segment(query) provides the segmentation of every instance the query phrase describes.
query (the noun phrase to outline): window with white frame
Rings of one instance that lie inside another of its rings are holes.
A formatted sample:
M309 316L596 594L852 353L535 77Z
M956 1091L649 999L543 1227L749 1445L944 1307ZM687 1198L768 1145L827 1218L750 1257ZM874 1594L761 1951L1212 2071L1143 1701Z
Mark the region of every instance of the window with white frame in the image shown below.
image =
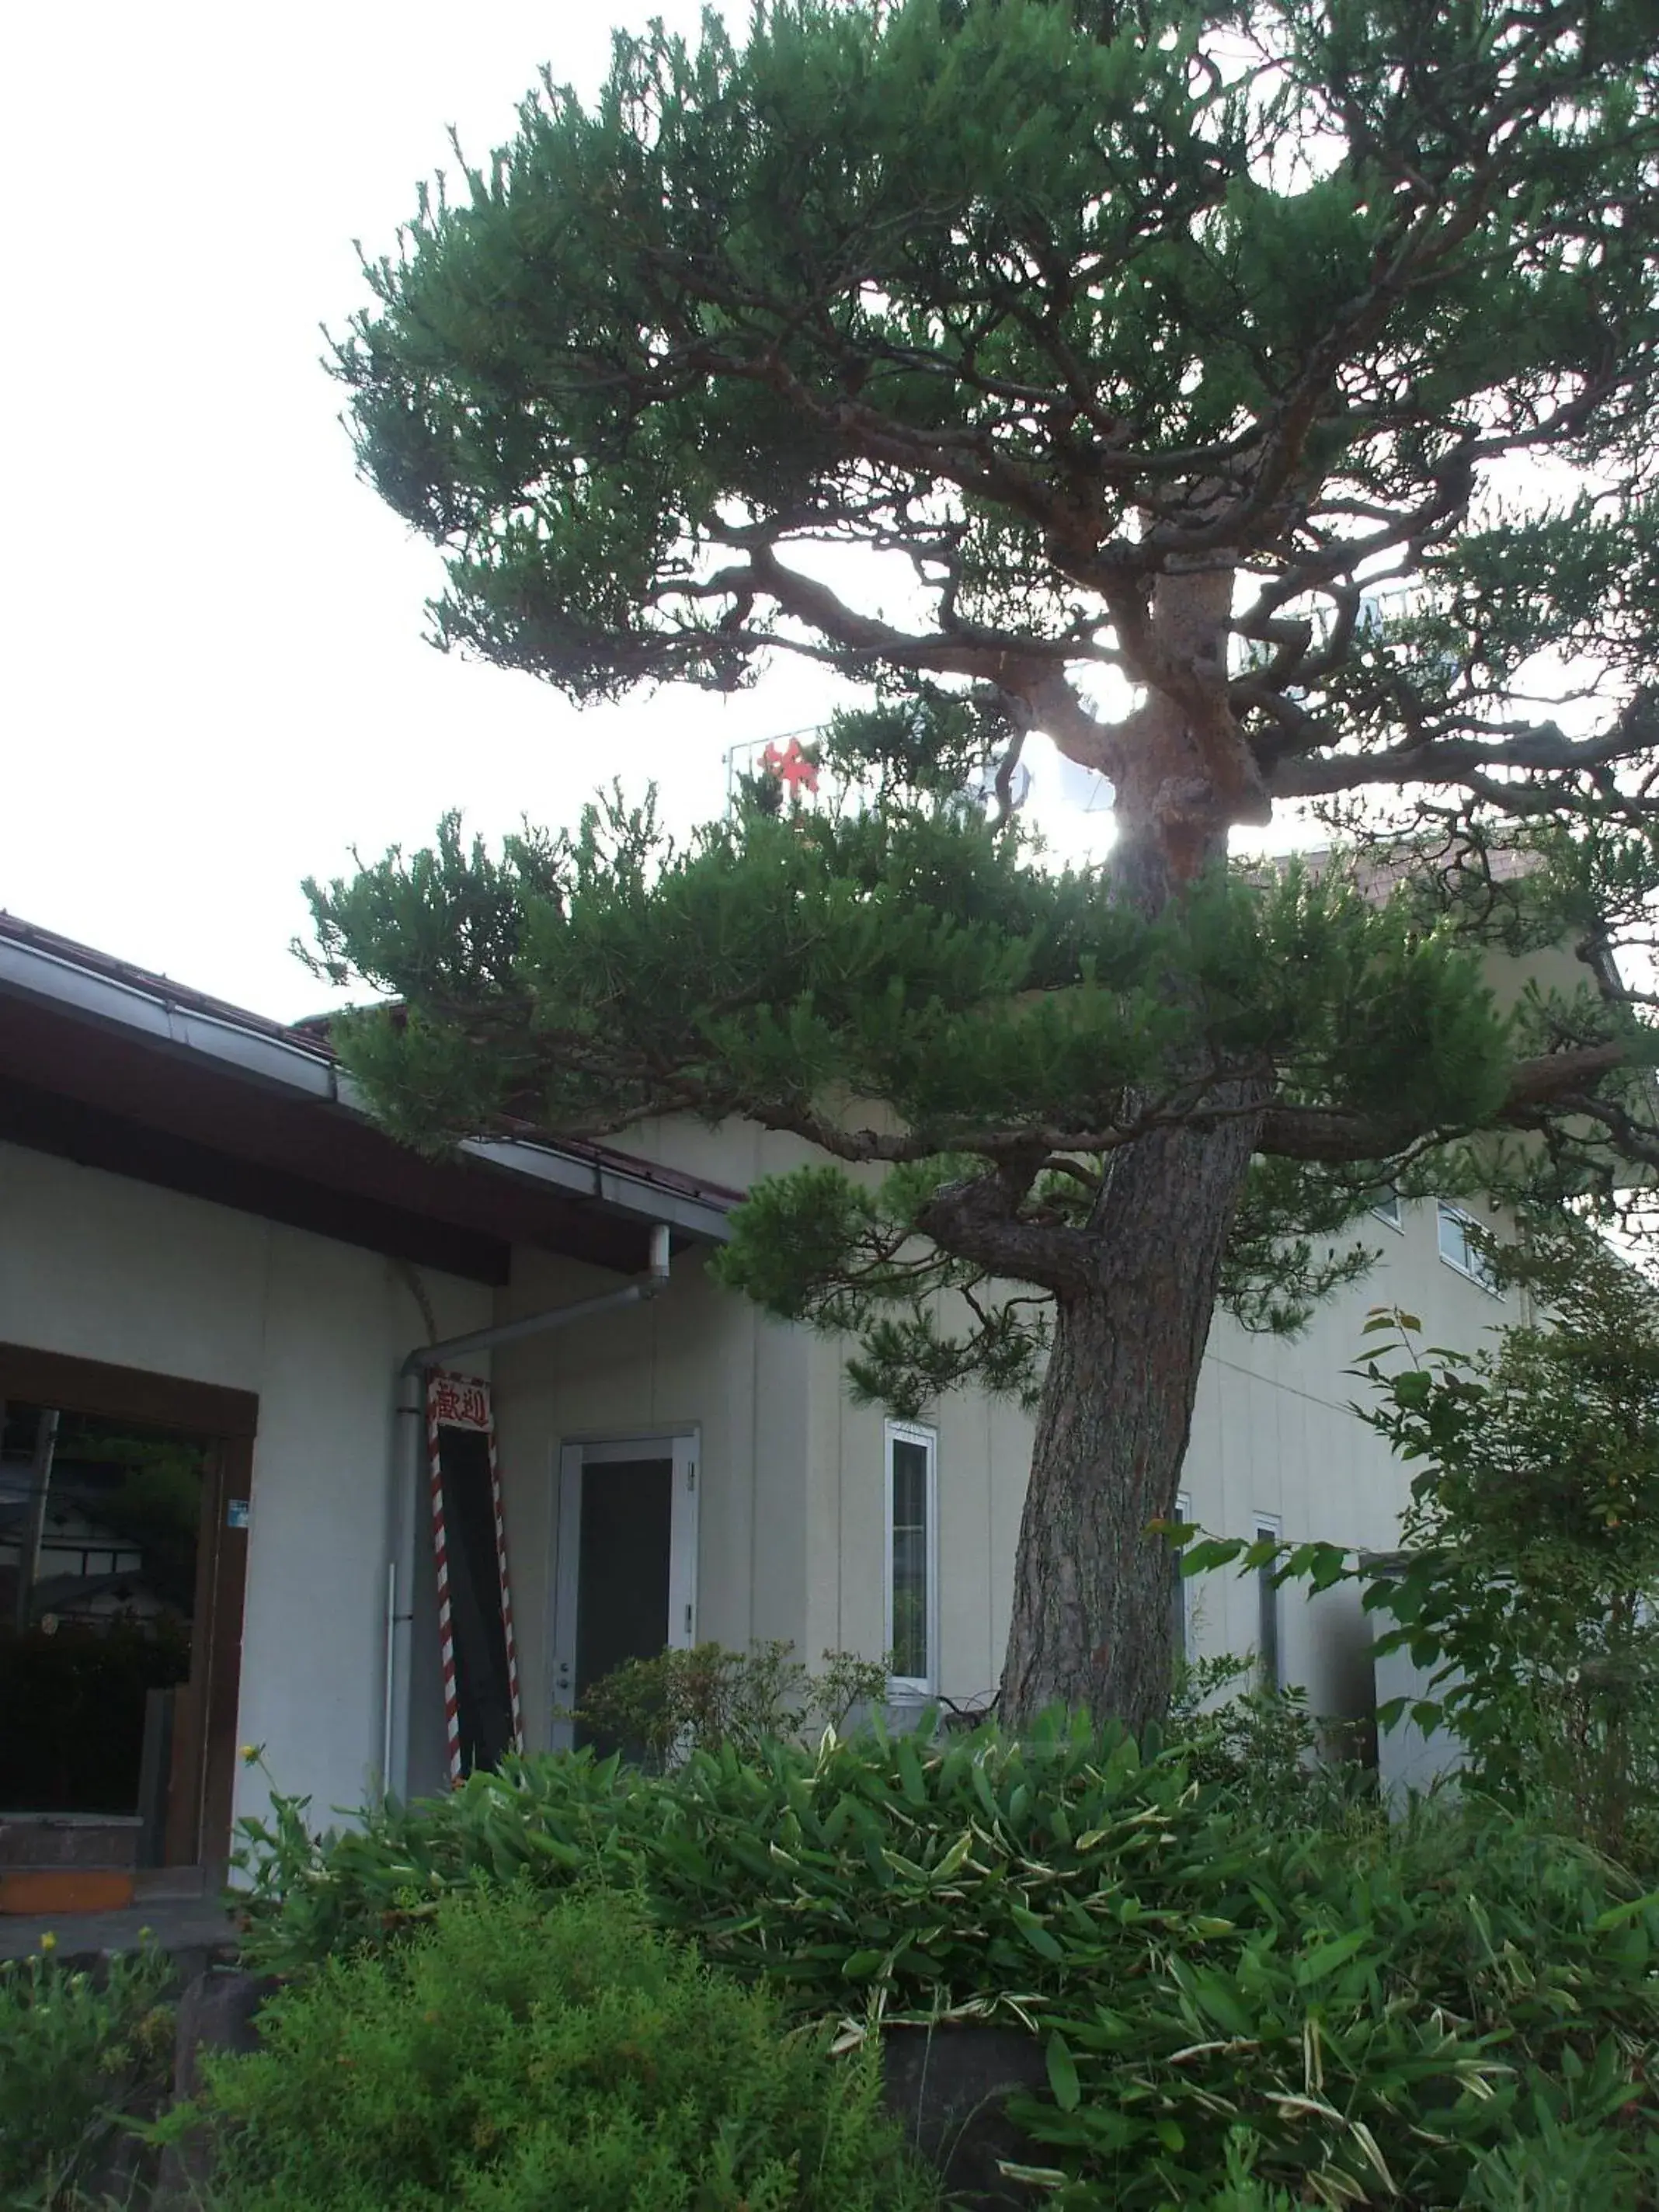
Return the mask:
M1171 1631L1173 1649L1177 1663L1189 1663L1193 1656L1192 1579L1182 1572L1182 1548L1171 1547L1173 1580ZM1190 1496L1182 1492L1176 1501L1175 1517L1179 1523L1188 1523L1191 1515Z
M1397 1190L1391 1187L1376 1195L1370 1208L1371 1213L1379 1220L1398 1231L1403 1232L1403 1215L1401 1198Z
M1281 1620L1282 1590L1276 1580L1275 1562L1264 1562L1256 1571L1258 1617L1256 1656L1261 1686L1273 1691L1283 1686ZM1282 1534L1280 1523L1273 1516L1257 1515L1254 1526L1255 1541L1279 1543Z
M886 1632L891 1687L895 1694L931 1696L937 1689L937 1437L932 1429L890 1422L885 1431L886 1483Z
M1492 1264L1486 1255L1472 1241L1471 1233L1480 1226L1472 1215L1447 1201L1440 1200L1437 1208L1438 1250L1443 1261L1477 1283L1494 1296L1501 1297L1503 1294L1493 1276Z

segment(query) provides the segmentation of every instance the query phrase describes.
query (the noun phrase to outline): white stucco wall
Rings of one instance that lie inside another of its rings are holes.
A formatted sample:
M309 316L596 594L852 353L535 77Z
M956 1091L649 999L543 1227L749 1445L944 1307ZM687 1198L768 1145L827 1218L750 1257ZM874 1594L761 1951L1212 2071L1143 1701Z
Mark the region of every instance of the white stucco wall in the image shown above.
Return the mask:
M758 1326L742 1304L703 1286L692 1305L659 1308L654 1325L696 1351L678 1396L651 1397L661 1417L693 1413L721 1373L734 1410L705 1443L706 1510L729 1481L750 1498L746 1521L731 1503L703 1524L702 1633L742 1644L744 1559L725 1547L739 1525L746 1529L757 1601L748 1632L790 1635L809 1659L828 1646L878 1654L884 1640L883 1416L849 1401L840 1345ZM1360 1232L1382 1255L1370 1276L1323 1306L1298 1339L1254 1336L1218 1315L1204 1368L1183 1483L1194 1517L1212 1534L1249 1535L1258 1515L1273 1517L1290 1542L1322 1540L1355 1548L1387 1549L1395 1543L1410 1475L1350 1408L1364 1389L1347 1371L1374 1344L1362 1332L1370 1309L1396 1304L1420 1317L1425 1343L1469 1346L1520 1314L1440 1260L1433 1203L1407 1204L1401 1231L1372 1220ZM1018 1409L963 1392L938 1404L928 1419L939 1435L939 1687L953 1701L982 1703L1000 1677L1032 1426ZM1315 1710L1352 1717L1371 1705L1370 1625L1349 1589L1310 1601L1292 1584L1280 1597L1283 1678L1306 1689ZM750 1131L667 1123L629 1134L629 1149L735 1186L805 1156L803 1148ZM531 1455L544 1466L556 1433L623 1433L598 1375L585 1375L573 1339L564 1356L568 1380L549 1389ZM1205 1577L1193 1591L1195 1649L1244 1655L1257 1641L1257 1593L1253 1583L1228 1571ZM754 1395L746 1432L736 1407L752 1370ZM798 1518L786 1486L802 1482ZM727 1432L743 1467L726 1465ZM638 1322L622 1319L617 1340ZM754 1346L771 1346L756 1366Z
M404 1270L370 1252L0 1144L0 1337L46 1349L244 1389L259 1397L239 1736L264 1744L279 1786L311 1796L319 1814L357 1803L380 1768L394 1370L425 1328ZM497 1351L493 1372L527 1735L533 1748L549 1741L556 1468L563 1443L694 1433L700 1442L697 1634L733 1646L781 1636L812 1662L826 1647L878 1655L884 1644L883 1419L851 1402L837 1343L774 1325L708 1280L702 1253L685 1251L661 1298ZM1432 1206L1408 1206L1403 1235L1376 1225L1382 1264L1290 1344L1250 1336L1218 1318L1202 1379L1185 1480L1194 1516L1212 1532L1248 1534L1258 1512L1275 1516L1286 1536L1385 1550L1395 1543L1407 1475L1348 1409L1367 1308L1397 1302L1422 1316L1427 1341L1467 1345L1516 1314L1439 1261ZM952 1700L976 1704L995 1689L1031 1440L1028 1418L969 1392L938 1406L940 1689ZM1356 1711L1370 1697L1368 1625L1346 1594L1310 1606L1285 1593L1284 1669L1322 1711ZM422 1271L440 1334L448 1336L616 1288L617 1277L521 1249L502 1293ZM430 1552L416 1499L410 1788L438 1789L444 1780ZM736 1187L800 1158L801 1149L749 1129L642 1131L632 1148ZM1226 1574L1207 1577L1194 1596L1199 1648L1243 1652L1255 1639L1255 1589ZM238 1811L255 1809L264 1784L242 1774Z
M700 1252L677 1255L670 1287L658 1298L498 1349L492 1356L498 1438L527 1741L533 1749L546 1746L552 1709L551 1650L558 1465L565 1443L696 1436L699 1443L697 1636L737 1648L775 1636L801 1643L809 1603L805 1472L812 1340L804 1333L777 1327L708 1279ZM554 1309L616 1288L616 1278L544 1255L520 1251L512 1288L499 1301L501 1319Z
M1346 1371L1376 1352L1379 1340L1363 1334L1370 1310L1396 1305L1422 1322L1419 1344L1476 1349L1492 1330L1520 1317L1516 1295L1501 1301L1440 1259L1434 1202L1405 1204L1401 1231L1369 1221L1363 1234L1382 1255L1369 1276L1318 1310L1302 1336L1287 1340L1249 1334L1218 1315L1206 1355L1184 1480L1196 1518L1215 1534L1249 1535L1258 1514L1278 1519L1287 1541L1322 1540L1359 1549L1388 1550L1397 1543L1412 1472L1350 1408L1372 1401L1368 1385ZM1281 1594L1285 1680L1305 1686L1317 1709L1352 1714L1356 1698L1370 1701L1370 1625L1353 1591L1333 1592L1310 1604L1289 1584ZM1250 1582L1226 1572L1202 1578L1195 1595L1200 1650L1243 1653L1255 1641L1256 1591Z
M425 1328L403 1270L362 1249L9 1145L0 1144L0 1337L22 1345L254 1393L258 1399L238 1738L263 1744L280 1788L311 1796L318 1812L358 1804L380 1764L389 1471L395 1367ZM489 1289L422 1270L441 1334L485 1327L493 1316ZM258 1809L265 1790L258 1772L239 1773L237 1813Z
M1371 1275L1323 1308L1297 1340L1253 1336L1218 1315L1205 1363L1183 1481L1193 1517L1213 1534L1250 1535L1258 1516L1272 1516L1290 1542L1322 1540L1352 1548L1384 1549L1395 1544L1410 1474L1350 1409L1364 1388L1345 1371L1376 1345L1362 1331L1371 1307L1398 1304L1422 1319L1425 1343L1472 1346L1518 1313L1440 1261L1432 1204L1407 1206L1401 1233L1377 1224L1372 1241L1384 1255ZM1016 1407L963 1392L938 1403L927 1418L939 1436L939 1686L948 1698L969 1705L985 1702L999 1679L1012 1596L1013 1564L1032 1440L1031 1421ZM808 1517L817 1535L805 1647L814 1655L826 1644L876 1653L883 1642L884 1482L882 1414L850 1403L838 1345L818 1339L813 1347ZM1351 1589L1308 1601L1297 1584L1280 1594L1283 1679L1306 1688L1316 1711L1352 1717L1370 1709L1370 1625ZM1195 1650L1244 1656L1257 1642L1257 1593L1254 1582L1228 1571L1202 1577L1191 1594Z
M1462 1764L1462 1748L1455 1736L1442 1728L1426 1735L1408 1714L1378 1737L1378 1776L1387 1799L1397 1809L1403 1810L1413 1796L1445 1785ZM1416 1667L1404 1649L1380 1655L1374 1663L1378 1706L1399 1698L1437 1700L1446 1693L1448 1685L1437 1681L1437 1670Z

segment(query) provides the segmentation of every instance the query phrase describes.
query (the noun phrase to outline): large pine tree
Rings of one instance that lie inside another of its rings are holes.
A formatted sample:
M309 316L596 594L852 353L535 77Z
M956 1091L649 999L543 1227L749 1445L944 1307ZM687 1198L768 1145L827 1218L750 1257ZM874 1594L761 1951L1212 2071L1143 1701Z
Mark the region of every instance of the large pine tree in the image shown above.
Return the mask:
M870 687L872 708L836 725L823 805L799 809L763 791L683 847L618 806L493 858L459 837L313 893L323 960L397 994L404 1012L349 1025L344 1049L391 1123L423 1142L498 1126L599 1131L661 1112L747 1116L808 1139L834 1163L762 1187L741 1213L725 1274L775 1311L859 1334L854 1385L908 1408L970 1376L1039 1396L1003 1698L1016 1722L1056 1698L1144 1722L1168 1692L1167 1558L1147 1525L1171 1510L1214 1304L1281 1326L1358 1262L1332 1238L1386 1180L1607 1196L1622 1157L1650 1158L1647 1030L1609 956L1621 929L1640 934L1657 878L1659 67L1646 0L769 0L739 46L711 18L699 42L625 37L591 107L549 78L493 162L428 195L337 354L367 478L449 556L435 638L595 700L657 682L732 689L787 652ZM960 787L975 765L994 786L1031 730L1111 781L1119 837L1103 871L1058 874ZM1229 831L1314 800L1370 838L1406 830L1434 863L1257 878L1227 872ZM1583 987L1494 1000L1483 957L1560 942L1581 955Z

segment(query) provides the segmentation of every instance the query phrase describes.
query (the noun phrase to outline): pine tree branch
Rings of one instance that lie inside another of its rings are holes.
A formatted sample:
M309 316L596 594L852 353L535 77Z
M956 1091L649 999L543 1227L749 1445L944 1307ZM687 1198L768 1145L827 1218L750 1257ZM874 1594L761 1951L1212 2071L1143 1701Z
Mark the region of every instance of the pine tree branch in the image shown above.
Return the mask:
M1265 1111L1257 1150L1278 1157L1333 1164L1394 1158L1428 1135L1457 1133L1430 1132L1384 1116L1365 1115L1327 1108L1277 1105ZM1498 1126L1529 1127L1542 1109L1597 1111L1589 1103L1589 1087L1602 1077L1626 1064L1628 1054L1621 1044L1606 1043L1548 1054L1517 1062L1504 1101L1492 1119Z
M654 1087L646 1104L633 1103L609 1127L626 1127L643 1112L734 1110L774 1131L793 1134L848 1165L896 1167L922 1163L948 1151L983 1159L994 1172L961 1188L977 1194L965 1213L951 1200L933 1233L949 1249L995 1272L1000 1264L978 1248L957 1243L946 1219L977 1238L989 1235L992 1221L1020 1234L1012 1249L1023 1249L1025 1232L1048 1234L1049 1224L1018 1212L1038 1173L1065 1172L1088 1188L1100 1178L1079 1162L1122 1151L1159 1129L1211 1127L1260 1115L1262 1125L1255 1149L1263 1154L1334 1165L1398 1158L1413 1148L1465 1133L1336 1108L1254 1099L1232 1106L1210 1104L1200 1097L1158 1099L1121 1123L1082 1130L1022 1124L951 1133L850 1127L804 1102L717 1099L699 1085L681 1082L669 1093ZM1593 1112L1612 1130L1613 1109L1592 1098L1591 1085L1629 1062L1624 1046L1608 1042L1542 1054L1516 1063L1504 1102L1492 1118L1493 1125L1531 1128L1549 1114ZM988 1212L988 1192L1017 1184L1023 1193L1015 1207ZM1659 1137L1645 1139L1659 1160ZM1023 1266L1013 1272L1048 1283ZM512 1129L522 1134L528 1123L515 1121Z
M919 1212L916 1227L950 1253L983 1269L988 1275L1030 1283L1057 1294L1085 1292L1097 1285L1102 1265L1101 1241L1085 1230L1054 1222L1033 1222L1019 1211L1043 1163L1043 1149L1029 1146L994 1174L973 1177L941 1188Z
M1595 738L1572 738L1552 721L1517 729L1512 736L1498 738L1427 738L1371 754L1345 752L1321 757L1283 758L1267 769L1267 787L1276 799L1330 796L1363 785L1417 783L1462 785L1483 799L1516 811L1531 811L1524 787L1511 789L1486 772L1510 770L1569 777L1604 767L1659 745L1659 696L1645 692L1632 702L1607 731Z
M1659 1131L1650 1123L1640 1122L1618 1103L1585 1096L1572 1098L1573 1112L1597 1123L1605 1130L1621 1158L1651 1169L1659 1169Z
M780 562L770 544L757 544L743 565L720 571L702 583L675 585L665 597L730 597L739 603L764 595L786 614L822 634L842 658L849 655L920 673L956 674L999 685L1011 673L1030 681L1062 670L1066 663L1081 658L1112 658L1109 651L1097 655L1077 641L1048 641L1026 635L977 632L963 625L951 634L907 632L853 607L829 586ZM789 638L767 634L757 642L799 650Z
M963 632L947 636L905 632L848 605L832 588L779 562L769 545L756 545L744 566L721 572L696 589L702 594L767 595L786 613L831 640L840 651L921 674L957 674L988 684L1020 710L1028 727L1041 727L1071 758L1109 775L1116 757L1112 726L1091 714L1066 674L1066 665L1082 657L1114 660L1113 652L1081 647L1078 642ZM787 646L792 641L778 637L769 641Z

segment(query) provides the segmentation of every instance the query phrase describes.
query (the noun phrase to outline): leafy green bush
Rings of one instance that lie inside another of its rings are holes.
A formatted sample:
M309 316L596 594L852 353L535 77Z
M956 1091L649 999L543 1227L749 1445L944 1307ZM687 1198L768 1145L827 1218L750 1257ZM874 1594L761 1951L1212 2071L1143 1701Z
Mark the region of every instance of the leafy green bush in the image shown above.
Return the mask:
M631 1660L588 1688L575 1717L608 1748L619 1746L653 1771L661 1771L676 1753L692 1748L711 1749L729 1742L746 1750L770 1737L799 1735L811 1722L839 1729L854 1709L882 1704L888 1692L888 1669L884 1662L864 1660L852 1653L825 1650L823 1672L815 1675L793 1656L793 1644L779 1638L734 1651L713 1642Z
M1293 2200L1283 2190L1265 2188L1255 2177L1255 2168L1260 2148L1259 2140L1243 2128L1231 2130L1225 2144L1226 2175L1216 2194L1206 2202L1205 2212L1297 2212Z
M1369 1323L1390 1364L1372 1355L1364 1370L1378 1400L1367 1418L1401 1458L1418 1468L1401 1533L1410 1556L1399 1577L1374 1580L1365 1599L1396 1622L1379 1646L1402 1645L1433 1677L1431 1694L1415 1709L1420 1725L1444 1724L1462 1740L1474 1784L1516 1803L1531 1803L1601 1848L1659 1864L1659 1297L1649 1279L1587 1230L1556 1227L1489 1255L1497 1278L1528 1288L1550 1323L1504 1328L1491 1348L1468 1354L1419 1345L1413 1316L1382 1311Z
M206 2129L215 2172L205 2201L216 2212L372 2212L472 2207L479 2212L925 2212L938 2191L879 2108L874 2068L865 2057L831 2058L824 2031L783 2026L772 1998L706 1970L690 1951L650 1932L628 1899L575 1893L550 1902L520 1886L492 1894L446 1899L422 1941L386 1954L331 1960L319 1974L277 1994L261 2012L262 2051L210 2063L201 2102L172 2118L167 2132Z
M1384 1729L1407 1715L1426 1733L1443 1729L1459 1741L1463 1785L1637 1867L1659 1871L1659 1288L1586 1226L1555 1222L1513 1246L1474 1235L1494 1282L1525 1287L1547 1319L1496 1330L1492 1346L1470 1353L1422 1344L1416 1316L1379 1308L1365 1323L1370 1351L1355 1373L1370 1386L1375 1402L1361 1414L1415 1472L1401 1530L1405 1550L1381 1563L1358 1561L1335 1545L1219 1538L1183 1542L1181 1571L1188 1575L1236 1562L1241 1572L1306 1579L1316 1591L1345 1582L1362 1585L1364 1607L1388 1618L1375 1644L1379 1654L1403 1649L1427 1680L1425 1695L1393 1700L1376 1714Z
M1133 2211L1203 2202L1225 2184L1235 2130L1256 2142L1250 2190L1320 2201L1452 2206L1502 2146L1599 2135L1605 2142L1600 2206L1634 2212L1659 2161L1659 1906L1589 1852L1475 1808L1425 1812L1400 1829L1354 1819L1339 1832L1277 1822L1193 1775L1181 1747L1142 1756L1121 1734L1054 1722L1020 1744L985 1731L933 1747L912 1735L696 1754L658 1780L586 1756L518 1762L434 1803L369 1813L362 1829L319 1843L291 1803L252 1843L251 1949L261 1963L293 1969L359 1942L382 1946L434 1918L448 1892L521 1877L553 1890L583 1879L635 1889L660 1925L694 1933L709 1960L781 1990L793 2009L844 2019L848 2037L893 2017L1015 2020L1046 2040L1052 2095L1023 2111L1034 2158L1079 2178L1074 2202Z
M1322 1722L1310 1712L1303 1689L1265 1687L1254 1680L1254 1662L1225 1655L1182 1662L1176 1668L1168 1728L1192 1773L1202 1781L1223 1784L1231 1802L1275 1821L1328 1826L1355 1817L1368 1819L1375 1810L1376 1773L1352 1756L1352 1734L1340 1723Z
M172 2012L160 2002L169 1972L165 1958L149 1950L111 1957L101 1977L64 1968L48 1949L26 1960L0 1962L0 2202L11 2211L69 2205L106 2154L126 2115L153 2112L170 2078L173 2045Z

